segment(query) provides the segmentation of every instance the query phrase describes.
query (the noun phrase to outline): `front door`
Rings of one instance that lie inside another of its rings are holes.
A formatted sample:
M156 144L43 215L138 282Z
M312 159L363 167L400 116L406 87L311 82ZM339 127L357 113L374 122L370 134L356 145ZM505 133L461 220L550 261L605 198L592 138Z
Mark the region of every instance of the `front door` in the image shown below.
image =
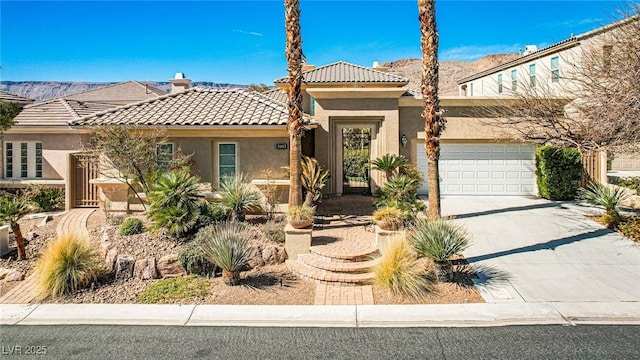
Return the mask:
M371 194L370 180L371 128L342 128L342 145L343 193L348 194L363 194L367 195Z

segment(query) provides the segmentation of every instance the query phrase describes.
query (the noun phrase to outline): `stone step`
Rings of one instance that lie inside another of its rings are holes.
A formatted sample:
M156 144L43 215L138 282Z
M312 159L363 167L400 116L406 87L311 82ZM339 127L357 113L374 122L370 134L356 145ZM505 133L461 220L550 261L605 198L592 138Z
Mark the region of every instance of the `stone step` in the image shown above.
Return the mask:
M295 260L287 260L286 264L290 271L303 279L326 283L336 283L359 284L369 284L373 282L374 274L369 272L363 273L341 273L333 272L313 267Z
M309 249L311 253L316 255L326 262L362 262L371 260L379 255L378 249L374 246L360 247L351 247L333 246L331 244L327 245L311 246Z
M324 258L312 253L309 254L299 255L298 261L309 266L328 271L342 273L361 273L370 272L374 266L375 266L381 261L377 258L370 260L354 262L342 262L328 261Z

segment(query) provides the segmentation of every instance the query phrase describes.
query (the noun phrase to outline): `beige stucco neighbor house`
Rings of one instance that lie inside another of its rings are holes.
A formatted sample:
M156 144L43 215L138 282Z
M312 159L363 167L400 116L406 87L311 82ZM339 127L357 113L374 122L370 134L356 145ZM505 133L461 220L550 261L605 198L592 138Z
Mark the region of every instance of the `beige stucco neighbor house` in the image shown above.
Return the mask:
M567 90L580 85L573 80L575 76L575 66L580 64L584 52L594 49L601 52L606 63L607 54L611 54L612 48L606 40L626 26L638 26L632 23L640 21L640 16L634 16L606 26L581 34L577 35L541 49L533 45L526 46L523 56L505 63L466 77L458 81L459 96L472 97L507 97L522 90L523 86L544 89L543 93L560 97L567 96ZM640 170L640 155L622 155L614 157L611 163L611 171ZM606 182L606 173L602 178ZM605 170L607 165L602 165ZM606 161L604 156L602 161Z

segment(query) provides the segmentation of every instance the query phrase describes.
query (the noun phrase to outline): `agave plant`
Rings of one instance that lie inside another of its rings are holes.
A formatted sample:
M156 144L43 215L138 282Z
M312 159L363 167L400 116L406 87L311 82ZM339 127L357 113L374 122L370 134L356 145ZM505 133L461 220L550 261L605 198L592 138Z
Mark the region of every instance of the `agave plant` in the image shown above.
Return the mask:
M408 164L409 162L403 155L386 154L381 157L377 158L372 161L373 169L378 170L385 172L385 175L388 180L393 176L395 172Z
M617 210L621 203L628 199L630 195L629 195L628 191L621 187L608 186L597 183L590 183L582 194L582 198L591 204L604 207L605 212L602 216L602 221L609 227L615 227L620 222L621 218Z
M232 221L244 221L248 210L259 208L263 201L263 195L259 188L250 182L249 178L243 174L237 174L232 176L224 176L220 182L219 191L222 198L221 203L229 213Z
M14 234L18 250L18 260L26 259L26 251L23 237L20 226L18 222L22 217L29 213L29 208L27 204L14 197L0 196L0 222L9 224Z
M148 195L150 203L148 214L150 219L154 221L153 228L165 228L170 235L178 237L183 236L194 230L200 216L204 201L202 197L198 195L198 187L199 179L189 173L188 169L180 169L163 173L152 187Z
M306 191L304 205L311 207L322 195L321 191L326 185L330 177L330 173L328 169L326 169L314 158L303 156L302 167L302 174L301 178L302 184Z
M466 230L461 226L455 224L448 220L441 218L426 220L422 219L417 221L415 230L410 239L410 243L418 255L432 259L435 265L436 273L438 280L447 282L452 280L453 273L453 267L450 260L453 256L465 250L470 244L470 237Z
M197 234L194 241L200 249L204 257L209 261L222 269L222 275L224 283L232 286L238 284L240 271L248 262L251 255L251 251L248 245L250 238L249 233L245 232L245 228L241 223L225 222L215 225L202 228Z

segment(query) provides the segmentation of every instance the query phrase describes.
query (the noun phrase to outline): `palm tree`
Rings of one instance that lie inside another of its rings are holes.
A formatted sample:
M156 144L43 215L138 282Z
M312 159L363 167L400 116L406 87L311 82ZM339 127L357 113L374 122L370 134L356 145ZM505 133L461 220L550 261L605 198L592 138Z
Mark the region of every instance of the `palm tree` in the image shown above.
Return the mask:
M438 164L440 155L440 136L445 127L446 121L440 108L438 96L438 35L435 14L435 0L418 0L419 17L421 32L422 58L422 83L421 87L424 109L421 115L425 120L425 130L426 134L425 145L428 166L429 210L429 216L433 218L440 216L441 211L440 199L439 168Z
M404 156L400 155L388 154L384 154L383 156L376 159L372 162L374 170L384 171L387 181L394 175L395 171L400 169L408 164L409 162Z
M301 90L302 80L302 65L303 61L302 48L302 42L300 28L300 11L299 0L285 0L285 8L286 52L289 87L289 93L288 104L289 116L287 125L290 141L290 174L289 207L302 205L301 171L301 138L304 132L302 120L302 94Z
M13 197L0 196L0 222L5 223L9 223L14 234L18 250L18 260L26 259L26 251L23 236L18 222L20 218L29 213L29 208L25 203Z

